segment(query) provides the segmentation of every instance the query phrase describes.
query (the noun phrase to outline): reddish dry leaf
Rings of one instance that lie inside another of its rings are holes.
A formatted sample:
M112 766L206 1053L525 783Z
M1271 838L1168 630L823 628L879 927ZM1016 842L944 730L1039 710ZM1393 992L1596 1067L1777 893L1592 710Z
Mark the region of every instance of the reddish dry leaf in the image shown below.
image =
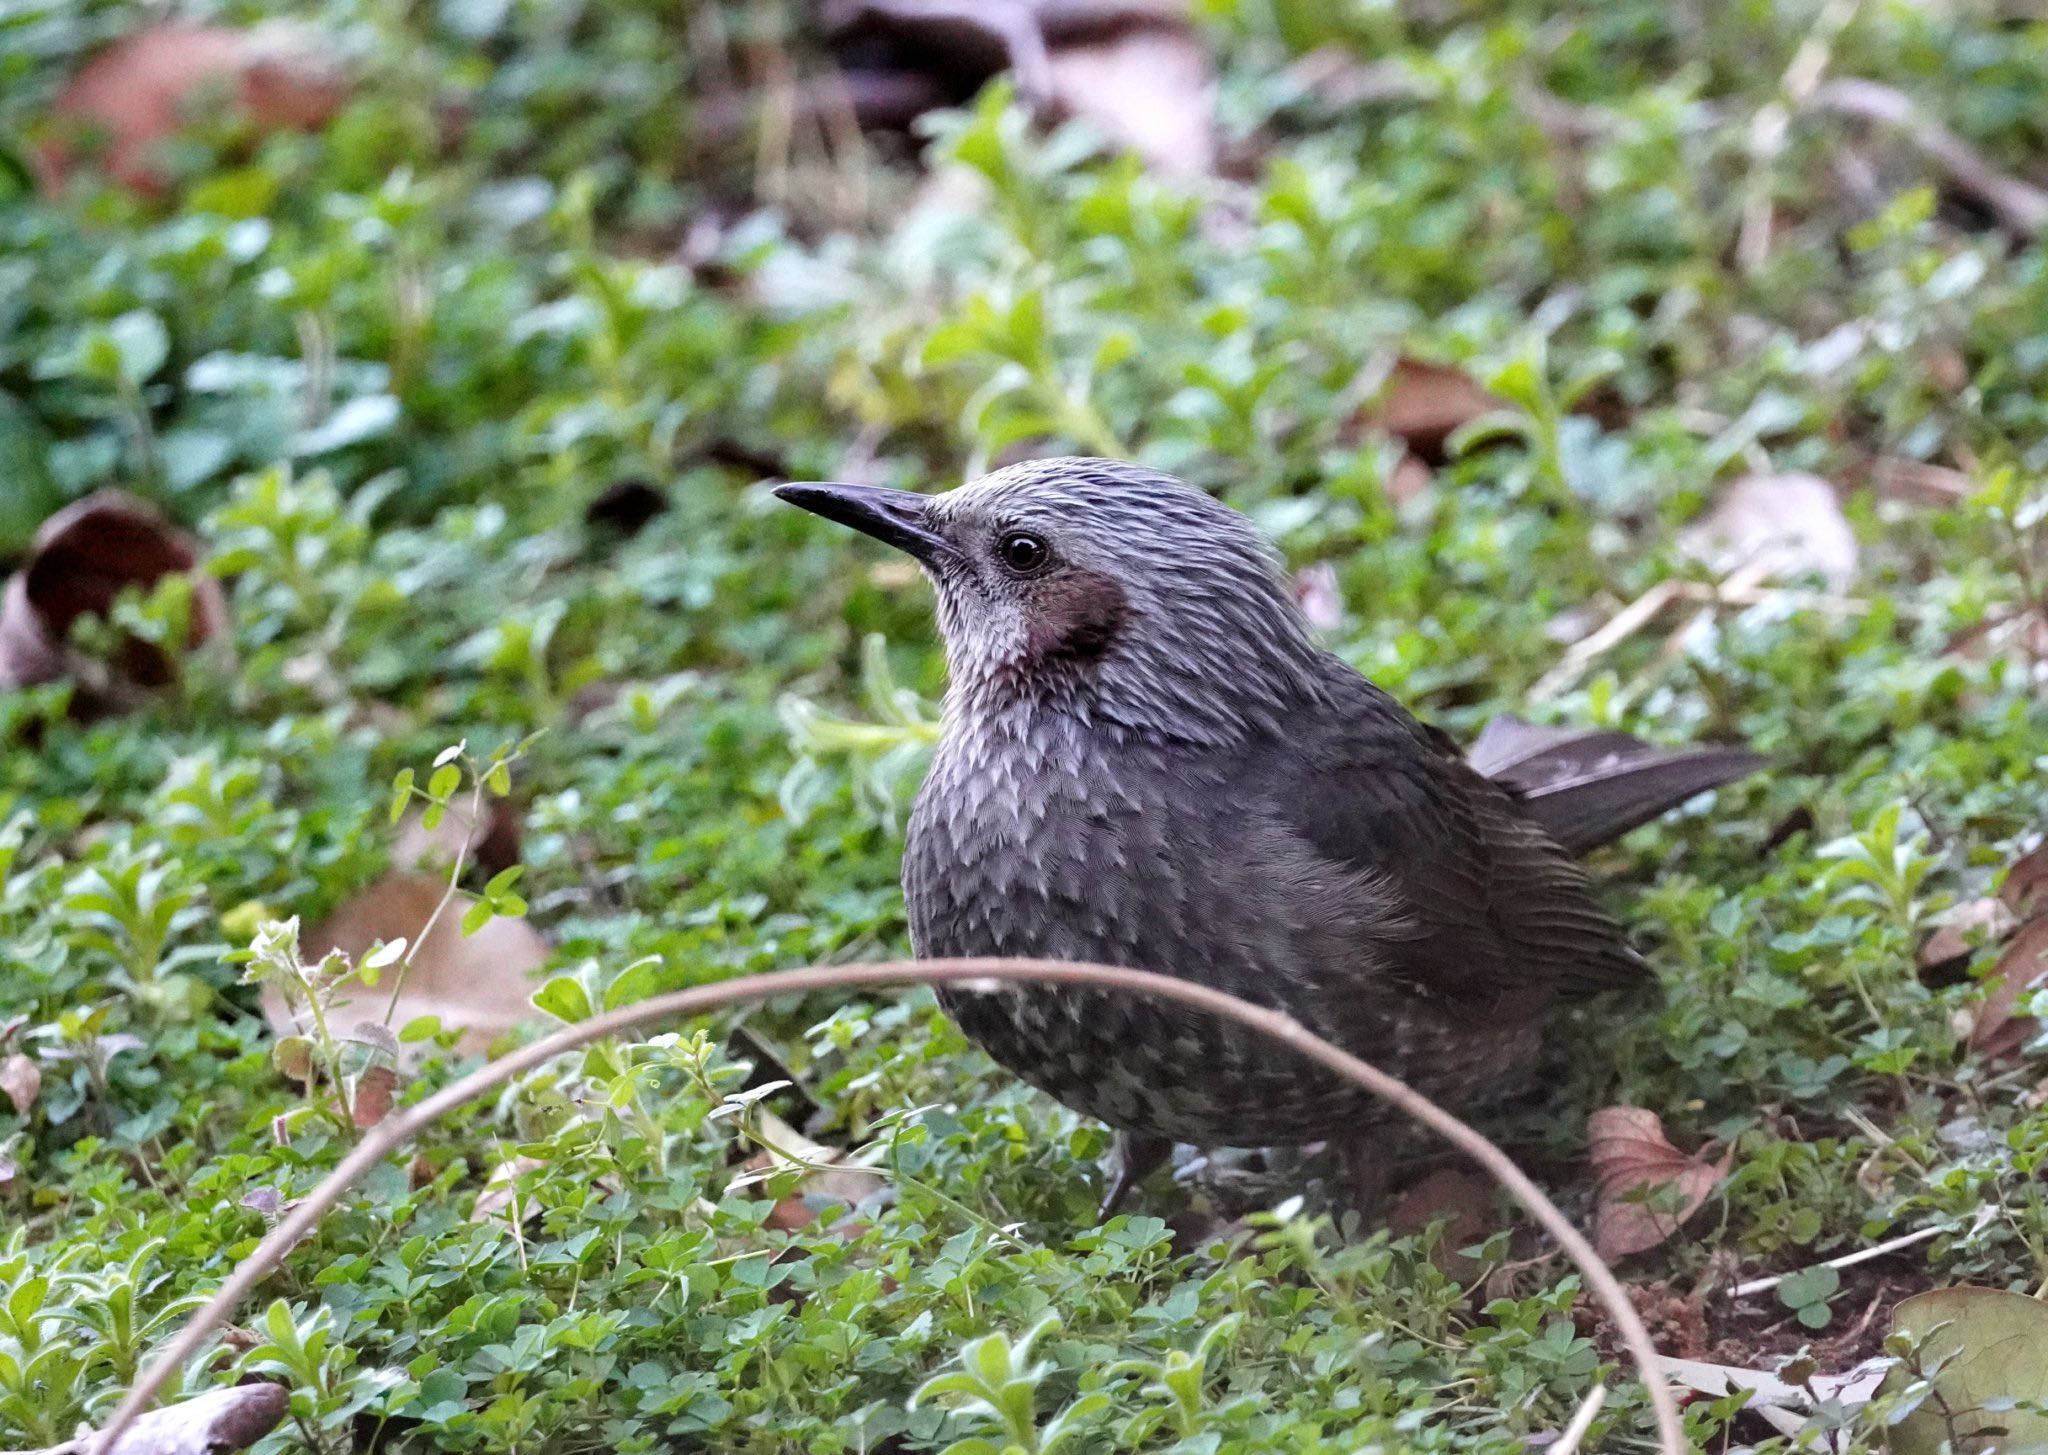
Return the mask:
M2030 918L2048 911L2048 839L2042 844L2015 860L2008 868L2000 890L2000 898L2015 914L2023 918Z
M1614 1259L1662 1245L1703 1205L1726 1174L1732 1162L1732 1148L1715 1161L1704 1161L1707 1148L1688 1158L1666 1138L1660 1116L1646 1109L1620 1106L1598 1109L1589 1120L1589 1159L1596 1179L1594 1246L1603 1258ZM1676 1209L1666 1212L1670 1195L1666 1189L1674 1189L1678 1198ZM1645 1188L1653 1195L1649 1201L1641 1200Z
M367 1067L356 1076L351 1093L351 1115L356 1126L365 1129L375 1126L389 1114L402 1081L398 1072L388 1065L374 1064Z
M471 900L458 894L417 949L388 1025L398 1029L421 1015L436 1015L444 1027L465 1030L464 1049L480 1051L505 1030L538 1016L527 999L535 987L530 975L548 959L548 943L524 919L499 917L465 937L459 923ZM357 959L379 942L418 938L447 887L444 879L412 872L392 872L304 933L304 952L309 962L336 948ZM330 1019L384 1021L393 977L401 972L393 964L377 987L355 987L327 1013ZM299 1032L280 996L266 986L263 998L265 1013L281 1036Z
M1989 1058L2000 1059L2015 1056L2039 1029L2035 1019L2016 1014L2021 998L2048 983L2048 917L2027 923L2006 948L1990 981L1991 988L1975 1017L1968 1036L1970 1044Z
M1432 1261L1448 1276L1464 1283L1482 1274L1485 1265L1461 1251L1487 1240L1500 1226L1497 1187L1489 1180L1459 1169L1447 1168L1430 1173L1403 1193L1388 1215L1387 1227L1398 1236L1418 1232L1440 1222L1444 1224L1443 1236L1432 1253Z
M198 570L201 554L197 544L146 503L118 490L105 490L70 505L49 518L37 532L24 565L0 594L0 689L46 683L80 675L82 665L67 644L68 633L81 618L107 616L121 592L131 587L147 592L166 576L189 572L194 584L188 648L224 634L227 624L226 598L218 581ZM111 664L110 692L163 686L174 678L178 664L152 644L129 640Z
M17 1052L0 1059L0 1093L4 1093L18 1115L26 1117L39 1096L43 1077L35 1060L24 1053Z
M246 30L225 26L170 22L120 38L88 61L53 104L59 134L39 155L45 189L62 187L79 155L98 155L111 178L136 191L153 196L163 190L160 149L204 108L224 98L258 131L316 130L332 118L348 98L348 85L329 48L303 31L272 25Z
M1375 403L1362 410L1358 423L1403 440L1421 463L1442 463L1449 438L1465 426L1506 406L1461 369L1403 357L1396 361Z
M1432 470L1415 453L1405 453L1386 478L1383 488L1389 502L1398 507L1424 496L1432 486L1434 478Z
M2000 899L1980 898L1958 904L1945 913L1934 930L1923 943L1918 953L1918 962L1923 969L1931 970L1960 964L1968 959L1976 946L2000 941L2013 931L2017 919Z

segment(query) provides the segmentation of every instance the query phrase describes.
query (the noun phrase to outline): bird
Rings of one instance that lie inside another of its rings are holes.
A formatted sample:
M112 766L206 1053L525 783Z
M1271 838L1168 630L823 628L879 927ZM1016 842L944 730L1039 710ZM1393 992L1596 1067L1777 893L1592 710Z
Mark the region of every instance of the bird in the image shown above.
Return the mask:
M901 873L913 952L917 957L1016 956L1104 963L1176 975L1273 1008L1450 1106L1470 1105L1530 1064L1551 1011L1566 1002L1644 983L1650 969L1597 898L1577 856L1704 792L1755 771L1764 760L1741 747L1656 748L1623 732L1494 720L1467 751L1315 640L1273 549L1247 518L1207 492L1135 463L1076 456L1016 463L935 496L865 484L790 482L776 496L909 554L933 583L948 676L939 741L907 822ZM1179 1143L1237 1148L1336 1142L1371 1169L1387 1115L1367 1094L1246 1028L1179 1006L1067 986L941 987L941 1005L999 1064L1118 1134L1104 1216Z

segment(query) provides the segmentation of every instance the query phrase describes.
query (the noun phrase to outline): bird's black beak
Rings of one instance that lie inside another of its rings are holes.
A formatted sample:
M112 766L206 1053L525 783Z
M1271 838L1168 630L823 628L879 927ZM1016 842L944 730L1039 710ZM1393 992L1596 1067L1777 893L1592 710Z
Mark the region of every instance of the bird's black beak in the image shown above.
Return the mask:
M911 491L844 483L796 482L778 486L773 493L782 500L869 535L929 565L953 551L951 543L933 527L927 498Z

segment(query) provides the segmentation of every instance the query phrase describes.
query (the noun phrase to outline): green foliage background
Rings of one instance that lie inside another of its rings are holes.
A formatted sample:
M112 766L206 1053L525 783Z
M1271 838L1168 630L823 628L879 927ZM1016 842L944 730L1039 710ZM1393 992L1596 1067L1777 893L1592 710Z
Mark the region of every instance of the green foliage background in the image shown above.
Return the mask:
M2048 252L1990 229L1893 136L1808 114L1764 166L1750 140L1820 12L1811 4L1385 5L1207 0L1230 177L1165 184L1071 128L1037 134L999 89L932 125L931 150L980 186L927 193L902 149L711 146L696 102L748 47L815 56L804 16L771 3L715 11L640 0L327 0L299 7L362 72L358 96L320 137L195 137L167 202L83 187L47 202L0 178L0 544L17 551L49 509L105 483L137 490L202 535L232 587L234 639L139 716L72 724L56 688L0 698L0 1022L45 1062L42 1099L0 1132L0 1447L52 1444L107 1410L143 1359L349 1142L313 1123L280 1145L272 1121L300 1104L230 954L270 912L319 919L386 866L389 783L461 738L480 756L540 732L516 766L530 915L593 1000L643 961L616 998L783 965L900 952L896 822L939 671L923 589L855 542L768 499L761 475L833 476L854 451L895 484L941 489L1014 448L1127 452L1186 475L1255 515L1296 563L1333 566L1345 607L1331 646L1433 718L1468 733L1556 663L1558 615L1699 573L1672 543L1724 480L1762 461L1862 483L1884 457L1962 466L1967 499L1856 496L1863 561L1849 610L1789 597L1625 644L1547 711L1668 739L1745 736L1780 767L1605 854L1601 867L1664 977L1660 1000L1566 1035L1588 1045L1501 1127L1582 1208L1582 1117L1606 1100L1657 1109L1679 1143L1733 1137L1736 1174L1690 1235L1630 1270L1725 1304L1727 1285L1931 1224L1942 1233L1885 1266L1901 1285L1963 1279L2031 1291L2048 1279L2041 1058L1986 1065L1955 1033L1980 983L1925 984L1914 947L1945 905L1986 893L2041 824L2045 716L2028 657L1948 645L2039 600L2039 472L2048 459ZM272 1279L234 1349L187 1372L187 1390L256 1370L292 1379L295 1415L264 1449L877 1451L934 1449L1509 1450L1565 1421L1604 1364L1559 1261L1504 1269L1476 1292L1436 1271L1419 1239L1341 1238L1296 1207L1178 1245L1155 1215L1092 1225L1102 1131L1008 1082L919 998L778 1006L749 1020L822 1108L810 1130L838 1145L881 1142L894 1198L850 1233L765 1228L779 1186L731 1190L747 1118L714 1114L755 1056L716 1027L560 1065L447 1125L412 1167L386 1167ZM2048 29L1980 5L1867 0L1833 43L1833 72L1895 83L2001 167L2040 173ZM1409 505L1384 490L1398 450L1358 424L1373 372L1400 353L1468 366L1512 406L1509 440L1461 454ZM18 0L0 6L0 138L25 158L63 76L141 8ZM1333 106L1295 63L1333 45L1403 78L1387 100ZM673 505L631 540L583 518L601 490L652 481ZM519 1154L530 1223L469 1217L485 1175ZM1780 228L1760 269L1732 260L1744 203L1774 196ZM1812 1337L1812 1303L1742 1325L1772 1350ZM1537 125L1532 91L1589 109L1576 140ZM1597 1428L1640 1431L1639 1397L1621 1387ZM860 642L873 632L894 682L864 690ZM1698 1402L1688 1419L1717 1441L1734 1402ZM162 632L178 603L159 597L125 619Z

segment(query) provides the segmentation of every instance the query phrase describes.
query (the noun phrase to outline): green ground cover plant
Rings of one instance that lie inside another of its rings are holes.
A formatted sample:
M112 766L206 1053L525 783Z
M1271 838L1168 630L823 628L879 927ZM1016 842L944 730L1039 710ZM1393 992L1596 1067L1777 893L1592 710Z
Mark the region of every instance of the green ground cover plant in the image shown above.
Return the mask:
M727 125L718 101L830 63L810 7L597 0L312 0L290 7L352 78L332 117L308 132L212 120L179 139L153 192L77 170L38 186L58 95L87 56L158 17L128 4L0 0L0 547L20 562L47 516L106 486L146 499L203 547L223 628L189 651L207 594L176 574L73 629L76 660L118 665L137 638L177 660L169 683L107 700L90 670L0 693L0 1449L52 1447L107 1413L153 1350L379 1115L475 1064L460 1004L424 1005L425 915L329 960L317 934L418 853L411 826L463 848L442 938L524 924L545 961L465 983L544 1027L697 982L906 950L896 853L944 678L919 580L767 495L774 479L846 476L935 490L1018 454L1116 452L1175 471L1249 511L1284 550L1331 648L1460 736L1499 712L1754 744L1776 767L1605 851L1596 866L1661 976L1655 995L1564 1028L1551 1072L1481 1122L1590 1222L1587 1116L1609 1104L1654 1110L1675 1146L1726 1148L1729 1172L1671 1237L1620 1262L1675 1356L1816 1377L1880 1354L1893 1305L1936 1285L2048 1288L2048 1063L2031 1007L2048 723L2041 697L2048 404L2048 255L2014 209L2047 171L2048 27L1980 4L1361 4L1204 0L1193 32L1215 63L1216 168L1189 177L1118 152L1082 121L1048 125L1001 79L901 136ZM1223 1157L1097 1225L1102 1130L999 1074L921 994L794 1003L579 1053L454 1116L321 1224L181 1391L269 1375L292 1389L269 1451L1522 1451L1612 1383L1588 1439L1643 1449L1645 1409L1567 1264L1498 1215L1465 1232L1393 1231L1330 1202L1315 1159ZM1846 522L1850 547L1735 579L1685 544L1741 480L1798 471L1835 487L1802 540ZM1727 1395L1687 1407L1700 1444L1882 1450L1926 1389L1902 1378L1869 1406L1822 1399L1789 1435ZM1396 425L1390 389L1431 364L1485 392L1445 439ZM1912 98L1907 126L1848 109L1847 78ZM2022 189L1995 206L1941 142ZM282 981L307 1011L295 1040L263 1013ZM244 26L275 11L224 4L185 15ZM1838 1271L1822 1264L1912 1233L1919 1239Z

